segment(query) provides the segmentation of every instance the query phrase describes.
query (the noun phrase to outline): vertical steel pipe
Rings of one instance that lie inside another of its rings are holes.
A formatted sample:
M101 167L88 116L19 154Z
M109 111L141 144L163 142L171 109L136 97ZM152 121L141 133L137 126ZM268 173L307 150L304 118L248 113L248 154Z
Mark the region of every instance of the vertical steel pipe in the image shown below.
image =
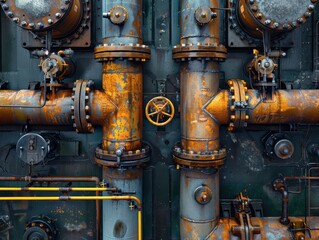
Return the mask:
M212 230L217 224L219 220L219 171L213 168L207 169L192 169L184 168L181 170L180 195L180 215L181 239L204 239ZM202 187L205 187L206 194L205 196L207 200L204 202L201 198L205 195L196 194Z
M124 146L126 151L131 151L142 148L142 104L143 96L142 87L143 77L141 64L133 61L118 61L106 62L103 63L103 81L102 83L106 93L117 107L117 111L110 115L107 123L103 128L103 137L102 148L103 150L114 151L121 146Z
M96 159L97 163L103 165L103 177L109 184L125 192L134 192L138 198L142 198L142 182L143 170L139 166L148 159L148 152L146 155L142 142L143 114L142 116L143 86L143 79L142 62L150 58L150 49L142 44L142 0L132 0L126 1L116 0L102 1L103 15L104 19L102 24L103 32L103 36L102 44L95 49L95 58L102 62L103 66L102 81L103 90L108 97L115 105L116 109L106 121L103 127L103 137L101 148L97 149ZM140 209L136 210L133 204L127 205L127 202L109 201L103 203L103 240L116 239L141 239L141 224L138 229L136 218L141 219Z
M181 30L180 45L174 47L173 52L173 58L181 61L180 77L181 81L181 143L176 146L174 150L174 158L177 164L182 165L181 171L180 200L180 235L181 239L204 239L218 223L219 213L219 175L218 166L222 165L225 157L225 151L220 149L219 142L219 122L212 118L205 109L205 104L219 92L219 61L225 59L227 51L219 42L220 32L220 16L218 0L181 0L180 18Z
M103 240L110 239L138 239L138 225L136 220L138 216L138 212L136 206L132 203L121 201L113 201L109 202L103 201ZM104 168L103 173L103 179L111 185L109 186L115 186L120 189L124 193L128 193L132 194L134 191L134 196L142 200L142 180L143 172L142 168L116 169L118 168ZM105 191L104 196L110 196L110 194Z

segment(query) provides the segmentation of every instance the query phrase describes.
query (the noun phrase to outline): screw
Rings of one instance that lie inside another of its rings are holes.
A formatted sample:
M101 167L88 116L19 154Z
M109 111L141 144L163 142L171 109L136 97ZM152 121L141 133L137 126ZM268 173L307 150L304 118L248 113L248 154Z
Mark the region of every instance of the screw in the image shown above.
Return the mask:
M118 19L121 15L119 12L116 12L115 15Z

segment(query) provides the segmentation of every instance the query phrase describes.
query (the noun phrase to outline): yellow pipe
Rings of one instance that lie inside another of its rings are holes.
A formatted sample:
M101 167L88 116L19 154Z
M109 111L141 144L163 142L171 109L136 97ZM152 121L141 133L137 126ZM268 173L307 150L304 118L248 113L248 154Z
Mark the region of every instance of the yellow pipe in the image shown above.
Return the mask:
M114 188L93 188L95 187L90 188L86 187L87 188L76 187L72 188L68 187L0 187L0 191L115 191L118 189Z
M117 201L122 200L128 200L135 201L138 206L137 211L138 209L138 240L142 240L142 203L140 199L134 196L128 196L130 195L126 196L62 196L42 197L44 196L38 197L32 197L28 196L18 197L0 197L0 201L53 201L66 200L64 201L73 200L113 200ZM19 188L14 188L17 189L21 189ZM19 191L21 190L17 190L15 191Z

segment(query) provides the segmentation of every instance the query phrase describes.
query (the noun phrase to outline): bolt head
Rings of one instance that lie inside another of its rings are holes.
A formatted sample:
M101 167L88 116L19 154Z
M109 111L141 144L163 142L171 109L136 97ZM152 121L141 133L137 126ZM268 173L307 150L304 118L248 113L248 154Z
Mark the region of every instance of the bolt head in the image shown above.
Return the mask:
M59 19L62 17L61 13L56 13L55 16L58 20Z
M7 4L3 4L5 5L2 5L3 10L7 11L9 8Z

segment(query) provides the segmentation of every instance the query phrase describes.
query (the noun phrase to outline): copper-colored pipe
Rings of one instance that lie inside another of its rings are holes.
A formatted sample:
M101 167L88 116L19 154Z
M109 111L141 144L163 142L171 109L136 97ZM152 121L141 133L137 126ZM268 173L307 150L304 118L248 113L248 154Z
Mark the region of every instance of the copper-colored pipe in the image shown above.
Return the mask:
M28 176L22 177L8 176L10 177L4 176L0 176L0 181L24 182L76 182L94 182L97 188L98 187L100 186L100 182L99 178L95 177L43 177L32 177ZM100 238L100 228L101 214L100 209L101 209L99 200L96 200L96 232L97 240L101 239ZM100 191L96 191L96 196L100 195Z
M141 63L133 61L123 61L115 60L117 61L103 62L103 77L102 84L106 94L117 107L117 111L110 115L107 122L103 127L103 137L102 148L103 150L114 151L121 146L125 146L125 151L130 151L142 148L142 102L143 98L142 81L143 80L142 67Z
M134 196L52 196L48 197L0 197L0 201L74 201L72 200L79 201L96 200L96 201L100 200L104 201L105 200L119 201L120 200L128 200L135 201L137 205L138 217L138 240L142 240L142 203L140 199Z
M98 192L107 191L113 191L113 192L117 190L117 188L102 188L94 187L96 188L84 187L0 187L0 191L40 191L63 192L67 192L76 191L74 192L83 191L87 191L89 192L94 191Z
M45 105L41 108L32 108L32 106L39 106L43 102L43 98L41 91L25 90L16 91L10 90L0 90L0 115L2 116L0 119L0 125L22 125L27 123L33 125L42 124L40 125L63 126L73 125L72 114L71 108L74 104L72 97L72 90L62 90L55 92L55 94L47 93L47 100ZM105 125L107 118L111 112L115 111L116 107L110 100L104 91L96 90L90 94L91 116L91 122L95 125ZM22 106L26 106L29 108L17 108L16 105ZM1 107L1 105L9 106L12 105L12 108L8 107Z
M319 91L315 90L279 90L274 92L273 100L264 100L260 94L260 92L256 90L248 90L247 95L249 96L248 105L246 109L249 118L247 121L248 124L278 124L301 123L319 123L319 116L317 113L319 109ZM205 109L215 121L219 123L220 125L229 123L230 117L231 94L226 90L222 90L208 103Z

